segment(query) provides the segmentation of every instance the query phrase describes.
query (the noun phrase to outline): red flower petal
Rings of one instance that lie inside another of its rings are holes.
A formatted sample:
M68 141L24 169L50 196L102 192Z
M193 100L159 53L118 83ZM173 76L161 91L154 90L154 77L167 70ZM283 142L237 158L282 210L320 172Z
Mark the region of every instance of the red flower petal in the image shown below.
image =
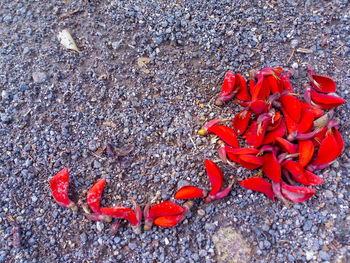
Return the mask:
M138 219L135 212L131 209L126 207L120 206L116 206L114 207L104 207L100 208L101 213L102 213L111 217L116 218L124 219L129 221L133 226L137 225L141 223Z
M286 110L282 107L282 109L281 109L284 116L285 121L287 129L289 134L292 134L293 132L298 130L298 123L291 118L291 117Z
M223 103L224 102L234 97L232 96L233 97L228 96L234 91L235 83L235 75L230 71L228 71L225 76L223 83L222 90L220 94L215 103L217 104L215 105L222 105ZM229 97L229 99L228 99L224 97Z
M246 101L250 101L251 99L251 98L248 92L246 81L243 76L242 76L238 73L236 73L235 76L236 81L235 83L236 87L239 91L236 95L236 96L239 100Z
M274 130L265 134L264 139L262 144L264 145L272 143L274 143L278 137L282 137L285 135L286 131L286 127L285 123L283 119L281 119L279 126Z
M302 114L302 116L300 122L298 126L298 133L305 133L309 132L313 125L314 117L314 115L311 110L307 109L303 109Z
M208 129L208 133L212 133L220 137L224 142L233 147L239 147L239 143L237 139L236 135L233 129L229 127L221 125L214 125Z
M256 121L254 121L247 130L244 136L242 137L246 139L248 145L255 147L253 148L258 148L262 143L264 139L266 129L266 125L260 125L260 129L259 130L259 126Z
M321 143L325 137L327 132L327 128L325 127L323 128L317 133L316 134L313 138L312 140L313 142L316 147L321 145Z
M280 137L277 137L276 140L276 144L280 147L283 152L287 152L291 154L293 154L297 152L298 150L298 145L292 143L287 140L284 139Z
M235 116L233 120L233 127L237 135L241 135L244 133L248 126L252 112L250 110L244 109Z
M101 213L100 208L100 203L103 190L105 185L106 180L107 179L103 178L99 180L90 188L90 189L87 195L87 202L91 210L95 213L99 214Z
M300 140L299 142L298 140L299 148L299 154L300 152L299 158L299 162L302 167L305 167L311 160L313 156L314 152L314 146L311 140Z
M337 156L338 156L342 153L344 146L344 142L342 137L337 128L334 128L333 131L334 138L335 138L337 142L338 148Z
M317 92L312 89L311 88L310 93L312 101L316 104L322 109L329 109L337 107L345 102L346 101L342 98L337 96L326 94L322 94Z
M281 189L283 195L287 198L294 202L298 202L297 203L307 200L313 196L315 192L315 190L310 188L299 186L293 186L285 184L282 180L281 184L282 188Z
M338 155L339 149L338 144L333 134L330 134L324 138L320 146L319 150L315 159L315 160L311 163L316 165L321 164L326 164L332 162Z
M206 171L208 175L211 185L211 193L210 191L209 195L214 195L222 188L223 182L223 175L221 169L215 163L208 159L205 160L205 165Z
M304 170L304 174L307 179L309 183L309 185L319 185L325 182L324 181L321 177L320 177L313 173L307 170Z
M312 105L308 103L301 102L302 104L302 109L305 110L309 110L313 113L314 117L315 118L316 118L320 117L324 115L324 111L321 109L317 108L317 107Z
M191 199L195 198L204 197L203 190L197 187L188 185L180 188L176 193L174 198L177 199Z
M332 78L326 76L316 75L314 71L310 66L308 69L308 77L314 89L315 89L320 92L327 93L335 92L336 90L336 84Z
M183 219L183 215L181 214L182 215L168 216L164 216L158 217L154 220L154 224L161 227L173 227L177 225Z
M254 178L249 178L244 180L239 183L242 187L255 191L261 192L265 194L271 199L274 201L274 195L273 193L271 184L265 180L260 177L252 177Z
M155 205L150 208L148 217L145 219L155 218L161 216L178 215L183 213L184 209L180 206L170 201L165 201L161 203Z
M250 155L246 154L248 155L239 155L240 162L239 163L244 167L248 169L256 169L263 165L262 157L258 157L254 155Z
M239 155L250 154L255 155L259 153L260 151L260 150L253 148L233 148L226 145L225 148L227 153L235 155Z
M290 160L287 160L282 163L282 167L289 171L293 177L296 182L306 185L309 185L309 183L304 173L304 170L302 166L298 163Z
M59 205L65 207L71 208L75 207L75 204L69 199L68 194L69 177L69 173L67 168L64 168L58 172L52 179L50 185L51 190L54 198Z
M281 93L281 90L279 88L278 81L276 77L274 76L267 76L266 79L268 83L271 93Z
M281 180L281 167L276 157L273 153L268 152L267 154L266 152L262 158L263 160L263 164L262 169L264 173L268 178L274 182L280 182Z
M283 107L287 113L294 121L298 123L300 121L301 115L301 109L302 109L300 101L295 97L291 95L285 95L280 98L280 102L281 102Z
M251 101L249 105L249 109L255 114L258 115L266 111L268 105L267 104L264 100L263 100L258 99Z

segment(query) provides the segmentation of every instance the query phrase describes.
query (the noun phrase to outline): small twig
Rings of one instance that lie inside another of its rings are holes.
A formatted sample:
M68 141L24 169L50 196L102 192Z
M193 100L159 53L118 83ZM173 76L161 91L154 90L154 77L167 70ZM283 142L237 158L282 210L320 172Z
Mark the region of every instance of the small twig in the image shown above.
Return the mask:
M60 19L64 19L68 17L69 17L69 16L81 11L80 9L76 9L69 12L65 13L61 15L60 14Z
M197 149L196 145L191 136L190 134L189 137L191 141L194 146L194 149L197 150Z
M108 159L103 157L102 157L98 155L91 151L90 151L92 155L93 155L98 158L105 161Z
M288 65L295 52L295 50L293 49L291 54L287 61L287 63Z

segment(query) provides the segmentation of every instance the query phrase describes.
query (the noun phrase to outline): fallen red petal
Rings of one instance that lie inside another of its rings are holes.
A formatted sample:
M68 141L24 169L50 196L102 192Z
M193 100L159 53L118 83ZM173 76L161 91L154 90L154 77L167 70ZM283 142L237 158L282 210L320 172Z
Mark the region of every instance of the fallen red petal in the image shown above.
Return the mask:
M107 179L103 178L99 180L90 188L90 189L87 195L87 202L90 208L94 213L99 214L101 213L100 208L100 203L103 190L105 185L106 180Z
M274 201L274 195L273 193L271 184L262 178L260 177L252 177L254 178L249 178L244 180L239 183L242 187L255 191L261 192L265 194L271 199Z
M204 197L203 190L197 187L188 185L180 188L176 193L174 197L176 199L191 199L195 198Z
M208 159L205 160L205 165L206 171L210 181L211 185L211 190L209 194L210 195L214 195L222 188L223 182L223 175L221 169L215 163Z
M237 139L236 135L233 129L229 127L221 125L214 125L208 129L208 133L212 133L220 137L224 142L233 147L239 147L239 143Z
M288 185L282 181L281 184L282 188L281 189L282 194L287 198L294 202L298 202L296 203L302 202L309 199L310 198L315 194L315 190L310 188L299 186L294 186Z
M304 167L307 165L308 165L312 158L314 153L314 145L312 141L310 140L300 140L299 142L298 140L299 148L299 162L302 167Z

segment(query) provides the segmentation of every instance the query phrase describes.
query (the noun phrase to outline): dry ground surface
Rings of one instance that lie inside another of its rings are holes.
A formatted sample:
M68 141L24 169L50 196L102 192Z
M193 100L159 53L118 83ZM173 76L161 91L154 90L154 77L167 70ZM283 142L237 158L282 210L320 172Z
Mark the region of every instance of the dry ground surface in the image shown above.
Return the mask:
M262 194L244 189L235 184L230 195L223 200L207 204L198 201L185 221L174 229L154 228L137 236L124 222L116 234L110 234L110 224L87 221L80 210L77 214L58 206L52 198L48 183L54 174L66 165L70 172L70 195L73 200L85 200L86 192L94 182L104 176L107 180L102 205L120 204L130 206L129 197L133 196L142 207L157 191L161 191L160 200L171 200L178 187L188 183L203 187L209 187L204 167L205 158L218 160L217 147L210 137L199 137L196 132L206 121L215 117L231 118L242 108L232 102L220 107L214 106L213 99L220 91L224 74L229 69L247 76L250 69L260 69L266 66L279 66L297 69L292 83L301 94L301 85L306 79L306 65L312 64L319 74L330 76L336 81L338 94L349 101L350 71L350 9L348 1L201 1L131 1L83 0L75 1L1 0L0 5L0 209L0 262L325 262L350 262L349 169L349 103L336 109L345 143L344 153L333 165L319 173L325 180L311 200L288 208L278 201L274 203ZM111 158L100 150L108 143L117 147L134 145L132 152L125 157ZM56 35L65 28L70 31L78 46L79 52L64 49ZM218 163L223 169L226 183L232 175L240 180L257 172L239 168L235 170ZM22 234L20 246L13 246L12 224L16 221Z

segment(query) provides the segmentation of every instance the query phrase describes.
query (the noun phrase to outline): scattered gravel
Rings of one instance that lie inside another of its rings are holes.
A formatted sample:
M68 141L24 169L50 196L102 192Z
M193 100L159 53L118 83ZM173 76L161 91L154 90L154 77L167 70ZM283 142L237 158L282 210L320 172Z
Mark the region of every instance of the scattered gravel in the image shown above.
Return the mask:
M102 176L107 178L102 205L122 204L131 207L130 196L143 206L160 190L162 200L171 199L177 188L187 182L202 187L209 187L204 168L204 158L218 159L216 148L209 137L198 137L197 130L212 117L232 118L241 108L233 103L220 107L213 106L213 99L220 91L224 74L229 69L247 76L250 69L259 69L266 66L280 66L297 69L293 84L299 88L306 79L305 65L312 64L318 73L335 78L338 94L349 101L350 71L350 33L349 4L347 0L331 1L140 1L31 1L7 0L0 2L0 193L0 262L233 262L221 257L233 246L235 254L250 262L350 262L349 169L349 103L336 109L345 143L344 153L336 164L319 173L325 180L311 200L287 208L280 202L273 203L262 194L246 190L235 184L230 195L224 200L207 204L197 202L186 220L176 228L162 229L155 227L137 237L124 221L115 235L110 233L110 224L89 222L83 215L58 206L50 195L49 182L53 175L66 165L70 172L70 194L73 201L86 199L86 191ZM128 156L112 158L98 152L108 143L120 148L131 143L136 146ZM81 51L76 52L65 49L55 37L67 27ZM242 179L252 172L241 168L234 170L219 163L224 172L226 182L233 173ZM21 246L16 248L12 243L12 223L15 219L21 230ZM230 244L231 240L243 242L244 246ZM78 11L65 18L59 17L74 10ZM138 58L147 58L141 67ZM312 53L299 52L300 47Z

